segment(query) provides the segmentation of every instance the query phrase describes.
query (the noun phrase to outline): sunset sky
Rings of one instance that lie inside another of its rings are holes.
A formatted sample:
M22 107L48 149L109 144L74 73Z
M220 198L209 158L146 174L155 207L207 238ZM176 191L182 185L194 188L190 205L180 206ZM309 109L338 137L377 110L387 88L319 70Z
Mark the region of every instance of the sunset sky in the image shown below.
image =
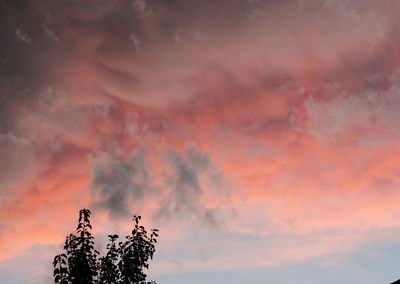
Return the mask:
M141 214L146 227L157 227L161 232L154 259L150 264L149 278L160 284L274 283L281 284L389 283L400 278L400 76L400 0L300 0L296 1L224 0L0 0L0 284L53 284L51 261L62 249L65 236L75 229L79 210L85 206L92 210L94 233L100 250L104 250L107 235L114 232L123 236L130 232L132 215Z

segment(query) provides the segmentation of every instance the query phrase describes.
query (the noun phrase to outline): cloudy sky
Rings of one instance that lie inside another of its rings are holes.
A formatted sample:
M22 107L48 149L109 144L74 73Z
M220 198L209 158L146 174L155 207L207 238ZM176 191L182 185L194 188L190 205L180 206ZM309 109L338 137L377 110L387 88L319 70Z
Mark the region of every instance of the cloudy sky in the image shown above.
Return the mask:
M257 0L0 0L0 282L10 284L52 284L51 258L61 251L64 237L76 227L78 210L84 206L92 209L95 234L100 248L104 247L106 234L128 234L132 214L141 214L146 226L160 229L159 242L149 275L160 284L201 283L313 283L388 283L400 278L400 137L400 2L393 0L338 1L328 0L269 1Z

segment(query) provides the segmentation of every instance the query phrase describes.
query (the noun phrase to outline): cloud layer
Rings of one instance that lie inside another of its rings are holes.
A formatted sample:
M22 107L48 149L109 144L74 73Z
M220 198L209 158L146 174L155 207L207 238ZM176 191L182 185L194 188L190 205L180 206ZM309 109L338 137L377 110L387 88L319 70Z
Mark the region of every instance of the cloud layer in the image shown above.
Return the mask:
M400 73L398 4L394 1L280 1L159 1L155 0L53 1L4 1L0 2L0 29L3 40L0 49L1 122L0 127L0 259L6 259L35 244L52 245L62 242L63 235L74 226L73 217L81 206L92 206L97 213L98 233L103 234L115 222L118 231L125 227L130 214L140 213L159 226L165 239L160 250L166 255L185 243L178 262L187 268L221 267L236 247L244 253L249 247L249 257L261 253L254 261L255 266L270 265L302 260L342 250L350 250L374 237L375 233L395 229L400 225L398 204L399 192L399 141ZM215 242L206 234L199 236L218 247L220 235L230 239L217 257L212 256L197 246L198 230L215 234ZM165 259L164 266L170 270L175 260ZM268 247L275 245L289 250L281 253ZM263 253L273 256L274 261L265 261ZM251 265L237 260L237 268Z

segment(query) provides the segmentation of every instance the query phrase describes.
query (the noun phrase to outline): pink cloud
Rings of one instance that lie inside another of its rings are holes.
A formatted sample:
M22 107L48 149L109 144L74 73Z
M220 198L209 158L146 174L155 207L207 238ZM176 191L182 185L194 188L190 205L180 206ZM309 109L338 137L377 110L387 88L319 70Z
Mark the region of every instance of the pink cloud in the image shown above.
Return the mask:
M166 220L177 227L177 232L165 225L163 234L168 242L163 249L172 250L182 238L194 245L188 230L192 221L202 228L213 221L227 234L261 235L256 245L266 245L266 237L284 235L295 239L276 243L289 249L280 254L273 248L261 251L276 256L274 264L301 260L356 245L353 234L370 234L371 230L384 230L400 226L397 189L399 185L398 132L398 88L397 21L393 11L397 4L369 2L358 4L354 2L304 1L304 5L286 4L245 8L248 14L242 16L240 5L231 11L230 18L216 23L203 19L183 3L174 9L189 13L176 15L166 7L130 6L123 1L103 1L93 12L84 12L87 4L77 3L62 10L54 7L54 31L65 46L56 46L43 63L52 75L37 97L35 103L24 109L16 107L16 117L23 113L14 131L0 136L0 142L6 151L7 177L16 182L1 202L2 229L0 240L3 259L35 243L57 244L72 228L76 209L96 203L101 225L100 234L109 228L109 216L100 210L131 213L137 210L149 215L155 223ZM195 260L188 265L191 270L213 264L223 266L224 256L215 256L203 262ZM253 245L247 254L256 255L258 265L271 265ZM117 193L126 198L114 208L110 204ZM237 244L235 239L220 251L222 255ZM339 232L337 236L318 236L332 231ZM250 244L238 242L242 252ZM2 182L0 188L10 188L10 184ZM128 45L124 39L137 40ZM251 264L237 262L237 267ZM71 18L72 24L67 25L66 18ZM341 244L350 239L348 247ZM160 218L162 212L170 218ZM119 29L118 23L128 30Z

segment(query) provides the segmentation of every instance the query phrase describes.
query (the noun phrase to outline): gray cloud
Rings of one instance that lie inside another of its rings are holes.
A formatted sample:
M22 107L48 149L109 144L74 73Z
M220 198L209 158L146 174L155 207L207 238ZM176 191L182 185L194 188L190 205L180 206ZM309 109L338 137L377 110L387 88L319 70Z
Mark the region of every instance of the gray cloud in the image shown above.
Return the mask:
M208 155L190 147L184 152L167 151L162 154L161 162L165 170L163 176L156 176L145 152L137 151L129 158L118 155L113 156L102 152L92 160L95 164L93 173L92 190L95 206L108 211L115 217L139 212L144 201L152 199L157 201L158 207L153 209L154 218L166 220L171 219L193 219L213 228L218 227L223 220L223 209L207 206L202 199L208 194L224 199L228 199L228 192L224 185L223 175L212 163Z
M219 194L224 192L223 183L223 175L212 163L208 155L190 147L182 154L170 150L166 155L167 162L173 173L168 175L166 181L166 186L172 191L166 200L163 201L159 210L158 215L162 217L179 216L183 218L187 215L195 215L199 221L205 223L211 227L215 227L219 225L220 211L216 208L204 206L201 199L206 190L215 191ZM206 185L202 184L202 182L206 182Z
M93 172L92 189L95 196L95 202L96 206L110 211L111 214L116 216L130 213L130 207L134 204L140 204L136 200L142 200L144 196L151 188L151 170L143 152L138 151L127 159L121 156L113 157L103 153L103 155L95 166Z
M19 104L24 104L28 103L29 96L33 87L36 76L32 69L33 59L32 52L33 54L32 46L25 43L20 40L22 35L29 39L36 31L33 27L37 21L35 13L31 13L30 8L26 1L6 1L0 1L0 35L1 33L0 47L0 132L8 132L13 130L15 123L11 108Z

